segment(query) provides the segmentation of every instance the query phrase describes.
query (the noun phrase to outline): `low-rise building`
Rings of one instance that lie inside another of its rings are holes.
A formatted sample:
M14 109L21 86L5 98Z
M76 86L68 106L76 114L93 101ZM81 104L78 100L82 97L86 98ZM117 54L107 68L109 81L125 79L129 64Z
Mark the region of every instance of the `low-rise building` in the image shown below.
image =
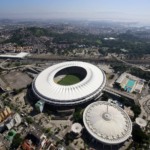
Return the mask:
M9 107L6 106L6 107L0 110L0 132L2 132L4 130L6 122L8 122L9 119L10 121L12 113Z
M17 113L14 114L14 112L13 114L9 107L6 106L5 108L1 110L0 115L0 131L1 133L4 129L8 129L9 130L15 126L18 126L21 122L22 120L19 114Z
M7 127L8 131L9 130L15 126L18 126L21 122L22 120L19 114L17 113L15 113L9 121L9 122L4 125Z
M40 139L36 136L34 134L28 133L30 134L26 134L28 135L26 136L24 141L23 142L21 146L22 150L34 150L38 149L38 148L40 144Z
M4 58L15 59L22 59L28 55L30 54L25 52L21 52L17 54L6 54L0 55L0 58Z

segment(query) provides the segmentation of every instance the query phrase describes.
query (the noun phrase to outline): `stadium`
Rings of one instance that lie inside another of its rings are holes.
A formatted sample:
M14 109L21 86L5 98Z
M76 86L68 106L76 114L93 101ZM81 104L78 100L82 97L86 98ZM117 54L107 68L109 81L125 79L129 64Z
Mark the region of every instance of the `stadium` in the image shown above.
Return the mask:
M32 88L33 92L37 98L46 102L52 105L59 106L71 106L81 104L97 98L99 97L106 83L106 78L104 72L96 66L89 63L77 61L71 61L67 62L63 62L49 67L40 73L33 82L32 84Z
M102 101L97 101L87 106L87 107L84 112L83 117L83 121L86 129L90 135L98 141L103 143L105 144L112 145L119 144L125 141L130 137L131 137L132 129L132 123L129 116L128 115L122 108L114 104L108 102Z

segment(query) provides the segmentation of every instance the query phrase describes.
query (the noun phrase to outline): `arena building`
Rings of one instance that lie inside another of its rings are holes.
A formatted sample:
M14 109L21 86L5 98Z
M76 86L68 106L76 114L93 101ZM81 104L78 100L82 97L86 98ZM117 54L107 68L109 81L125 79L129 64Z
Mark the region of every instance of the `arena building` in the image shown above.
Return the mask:
M97 67L89 63L76 61L68 61L70 62L65 62L54 65L46 69L39 74L32 84L32 87L33 91L37 98L46 102L52 105L61 106L71 106L87 102L88 101L92 100L99 97L106 83L106 79L105 75L103 71Z
M132 123L129 117L125 111L120 107L119 106L108 102L102 101L98 101L89 105L85 110L83 116L83 120L85 127L90 135L97 140L105 144L113 145L115 144L119 144L123 142L128 139L131 135L132 131Z

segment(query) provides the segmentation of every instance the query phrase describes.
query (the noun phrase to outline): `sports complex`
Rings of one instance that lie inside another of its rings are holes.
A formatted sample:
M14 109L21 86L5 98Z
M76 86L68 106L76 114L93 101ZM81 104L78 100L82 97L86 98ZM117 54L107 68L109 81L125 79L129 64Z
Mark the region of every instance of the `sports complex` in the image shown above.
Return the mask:
M70 106L74 105L81 104L99 97L106 83L106 78L104 72L99 68L92 64L84 62L76 61L70 61L68 62L63 62L49 67L40 73L37 77L32 84L32 88L34 93L38 99L42 100L52 105L59 106Z
M116 81L116 84L120 86L119 87L125 91L127 91L129 93L135 92L136 93L141 93L144 86L144 80L134 76L128 73L125 72L122 74L121 75Z

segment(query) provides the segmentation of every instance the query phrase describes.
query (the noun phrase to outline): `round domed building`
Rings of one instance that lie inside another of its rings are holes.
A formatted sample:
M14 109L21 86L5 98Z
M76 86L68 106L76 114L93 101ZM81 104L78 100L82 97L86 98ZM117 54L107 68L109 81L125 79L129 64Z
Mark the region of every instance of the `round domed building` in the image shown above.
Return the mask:
M102 101L98 101L89 105L85 110L83 116L83 121L86 129L91 136L98 141L103 143L106 144L112 145L121 143L128 139L131 135L132 131L132 123L127 113L120 107L114 104Z
M46 102L52 105L59 106L71 106L81 104L89 101L98 97L101 93L106 83L106 78L104 72L100 69L94 65L89 63L77 61L71 61L67 62L63 62L58 64L56 64L46 69L40 73L34 81L33 80L32 87L33 91L37 98Z

